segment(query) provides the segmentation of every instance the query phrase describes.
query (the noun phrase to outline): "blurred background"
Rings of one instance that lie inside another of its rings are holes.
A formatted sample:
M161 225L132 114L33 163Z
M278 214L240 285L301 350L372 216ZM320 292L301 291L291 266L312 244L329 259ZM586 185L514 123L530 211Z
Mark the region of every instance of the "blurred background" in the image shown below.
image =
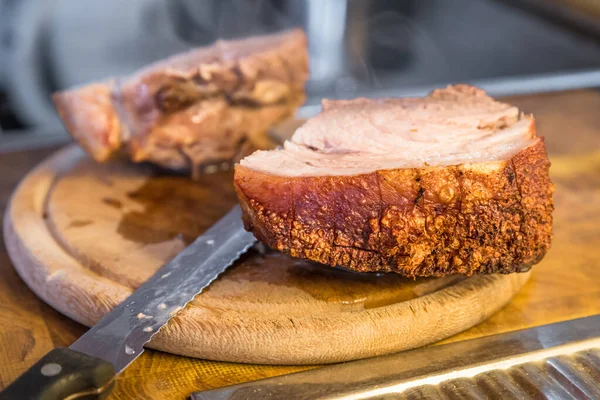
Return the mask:
M600 0L234 0L0 0L0 151L67 141L49 98L53 91L111 76L125 75L151 62L196 46L206 45L219 38L232 38L281 30L293 26L303 26L309 36L311 67L307 106L301 112L311 113L322 97L423 95L434 87L453 82L477 83L495 95L517 94L585 87L600 87Z

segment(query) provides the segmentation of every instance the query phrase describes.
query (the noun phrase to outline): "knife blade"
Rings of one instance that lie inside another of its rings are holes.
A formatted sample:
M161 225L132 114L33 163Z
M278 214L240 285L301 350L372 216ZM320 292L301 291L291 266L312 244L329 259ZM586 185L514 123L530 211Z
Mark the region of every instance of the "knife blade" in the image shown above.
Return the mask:
M149 279L68 348L59 348L51 351L0 394L0 399L74 399L85 395L101 399L109 394L114 376L123 370L144 351L144 344L191 300L231 265L256 242L255 236L244 230L241 219L241 210L239 204L172 260L163 266Z
M600 315L588 317L499 334L411 350L388 355L347 362L280 376L192 393L188 400L255 400L320 399L324 400L417 398L430 400L456 398L481 399L526 398L561 399L600 399L597 367L600 361Z

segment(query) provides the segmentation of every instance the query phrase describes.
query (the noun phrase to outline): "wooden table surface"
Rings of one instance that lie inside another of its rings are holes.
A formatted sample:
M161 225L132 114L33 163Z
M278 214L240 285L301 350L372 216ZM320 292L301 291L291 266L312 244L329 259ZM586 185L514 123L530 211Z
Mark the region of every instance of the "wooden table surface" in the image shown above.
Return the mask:
M486 322L448 340L454 341L587 316L600 313L600 91L586 90L512 98L508 100L525 111L535 113L539 135L545 136L552 163L551 174L556 185L553 247L544 260L535 268L531 280L510 304ZM7 385L53 347L69 345L87 329L66 318L38 299L19 278L12 266L2 242L0 248L0 388ZM148 350L117 378L111 399L183 399L193 391L219 387L296 371L310 367L244 365L193 359ZM56 149L45 149L18 153L0 154L0 212L4 210L13 189L23 175Z

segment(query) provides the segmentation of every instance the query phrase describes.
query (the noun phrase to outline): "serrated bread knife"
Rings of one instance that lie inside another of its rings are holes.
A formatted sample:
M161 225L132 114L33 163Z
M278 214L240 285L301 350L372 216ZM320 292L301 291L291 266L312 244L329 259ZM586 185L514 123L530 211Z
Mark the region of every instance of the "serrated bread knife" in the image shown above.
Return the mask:
M2 392L0 399L52 399L105 398L112 388L114 377L123 370L144 351L143 347L162 326L254 244L256 240L252 233L245 231L241 223L241 208L237 206L167 264L162 267L149 279L68 348L58 348L51 351Z

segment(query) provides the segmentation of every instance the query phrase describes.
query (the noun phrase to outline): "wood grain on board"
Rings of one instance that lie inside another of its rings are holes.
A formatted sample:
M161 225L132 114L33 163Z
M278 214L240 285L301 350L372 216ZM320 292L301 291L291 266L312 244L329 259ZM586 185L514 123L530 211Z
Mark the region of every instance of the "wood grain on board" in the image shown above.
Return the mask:
M531 279L509 305L483 323L448 340L458 340L591 315L600 313L600 249L600 169L600 94L595 91L579 91L515 98L509 101L536 115L539 135L546 136L552 163L551 174L557 187L555 198L556 209L553 246L546 258L534 268ZM42 302L28 289L15 272L2 245L0 256L0 387L5 386L53 347L69 345L85 331L85 327L63 316ZM148 350L118 378L111 399L138 398L174 398L183 399L192 391L223 386L300 370L310 367L288 367L214 362L173 355L158 351ZM4 207L10 193L19 179L50 152L36 151L0 155L0 205Z
M480 323L508 303L529 278L530 273L423 279L412 280L395 274L362 274L312 263L267 250L259 245L244 255L153 337L148 346L172 353L214 360L266 364L319 364L346 361L410 349L439 341ZM231 208L235 203L231 173L211 174L192 182L185 176L154 174L151 168L137 167L124 162L97 164L74 145L56 153L29 173L14 193L5 218L5 242L16 270L38 296L64 314L88 326L93 325ZM142 318L152 320L153 310L147 310ZM164 304L169 312L178 305Z

